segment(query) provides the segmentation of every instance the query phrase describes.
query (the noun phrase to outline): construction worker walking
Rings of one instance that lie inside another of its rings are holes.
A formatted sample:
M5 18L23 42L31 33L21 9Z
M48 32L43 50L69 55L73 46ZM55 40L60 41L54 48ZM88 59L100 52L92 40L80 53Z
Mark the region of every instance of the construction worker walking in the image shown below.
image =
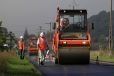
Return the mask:
M24 59L24 51L25 47L24 43L23 36L20 36L20 38L18 42L18 46L20 57L20 59Z
M43 32L41 32L39 37L37 41L38 53L39 60L39 64L44 65L46 53L48 48L47 38L46 40L45 33Z

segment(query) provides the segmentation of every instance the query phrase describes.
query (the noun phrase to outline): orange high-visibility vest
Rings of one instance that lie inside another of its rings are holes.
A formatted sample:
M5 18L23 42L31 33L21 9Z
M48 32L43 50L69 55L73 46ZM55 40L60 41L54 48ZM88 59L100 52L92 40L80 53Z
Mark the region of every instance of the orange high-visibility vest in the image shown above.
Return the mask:
M25 46L24 47L24 42L23 41L19 41L18 43L18 47L20 50L24 50Z
M47 48L47 43L45 38L39 37L39 48L41 51L45 51Z

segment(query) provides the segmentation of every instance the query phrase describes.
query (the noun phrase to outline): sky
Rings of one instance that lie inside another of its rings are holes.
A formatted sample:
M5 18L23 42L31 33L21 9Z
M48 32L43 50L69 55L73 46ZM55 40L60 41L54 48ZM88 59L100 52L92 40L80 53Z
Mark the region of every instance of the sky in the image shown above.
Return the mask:
M49 29L49 24L47 24L45 23L54 22L56 14L56 9L59 4L60 8L72 8L74 4L75 6L75 8L87 9L88 11L88 17L90 17L90 16L98 14L100 11L104 10L109 11L110 9L110 1L108 0L0 0L0 20L4 21L3 22L3 26L7 27L9 31L13 31L16 35L17 36L23 35L23 34L25 30L25 28L27 28L29 33L38 33L39 29L39 26L42 26L43 31ZM114 4L114 1L114 0L112 0L113 2L111 3ZM114 5L113 4L113 9L114 9Z

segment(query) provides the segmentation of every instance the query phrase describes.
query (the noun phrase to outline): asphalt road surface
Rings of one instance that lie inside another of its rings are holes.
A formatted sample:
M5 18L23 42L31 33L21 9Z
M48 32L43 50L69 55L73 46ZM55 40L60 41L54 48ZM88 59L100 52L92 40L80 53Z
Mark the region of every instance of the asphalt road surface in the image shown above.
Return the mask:
M97 65L93 63L91 63L88 65L64 65L54 64L54 62L52 61L48 61L44 64L46 65L38 65L35 67L39 69L37 70L40 70L42 74L42 76L114 76L114 65ZM37 64L36 59L38 57L33 57L35 56L31 57L30 56L30 61L31 59L32 63Z
M47 63L44 64L46 65L36 67L41 71L41 72L43 76L114 76L114 66L106 65L108 66L104 65L100 65L92 64L92 63L88 65L63 65L55 64L51 62L47 62Z

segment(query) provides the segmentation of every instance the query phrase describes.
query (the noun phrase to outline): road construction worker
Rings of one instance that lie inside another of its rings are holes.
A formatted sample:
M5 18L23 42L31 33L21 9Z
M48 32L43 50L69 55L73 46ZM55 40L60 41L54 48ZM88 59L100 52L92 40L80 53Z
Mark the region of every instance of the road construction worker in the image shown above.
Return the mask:
M24 43L23 36L20 36L18 43L18 47L20 55L20 59L24 59L24 51L25 47Z
M60 27L62 28L64 25L64 18L61 18L60 21Z
M69 21L68 18L61 18L60 21L60 26L61 30L65 28L69 25Z
M46 53L48 48L48 44L46 39L45 34L44 32L41 32L39 37L37 41L38 53L39 60L39 64L44 65Z

